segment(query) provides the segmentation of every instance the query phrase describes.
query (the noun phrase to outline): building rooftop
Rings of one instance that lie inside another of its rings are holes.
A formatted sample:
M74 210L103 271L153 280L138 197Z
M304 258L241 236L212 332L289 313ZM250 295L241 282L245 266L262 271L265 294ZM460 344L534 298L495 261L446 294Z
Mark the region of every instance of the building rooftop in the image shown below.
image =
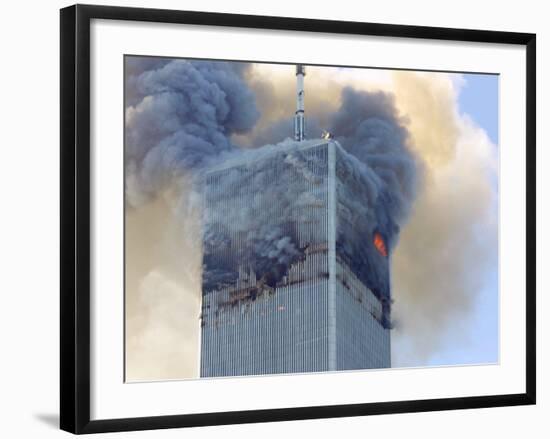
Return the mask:
M336 141L332 139L313 139L298 141L288 138L281 142L271 145L266 145L258 148L240 149L234 152L228 152L220 156L220 162L213 165L206 170L206 174L219 171L269 158L278 154L285 153L289 153L297 151L305 151L311 148L331 143L335 145L342 153L347 154L340 144Z

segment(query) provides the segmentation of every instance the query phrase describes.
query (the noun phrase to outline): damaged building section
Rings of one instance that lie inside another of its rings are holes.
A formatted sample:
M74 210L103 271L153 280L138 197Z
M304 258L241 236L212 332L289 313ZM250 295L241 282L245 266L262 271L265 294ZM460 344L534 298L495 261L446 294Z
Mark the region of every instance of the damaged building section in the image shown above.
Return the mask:
M228 156L224 164L208 171L203 179L203 294L201 320L201 376L234 376L390 367L390 313L389 254L397 229L376 206L377 195L362 176L365 171L335 140L287 141L241 154L237 161Z

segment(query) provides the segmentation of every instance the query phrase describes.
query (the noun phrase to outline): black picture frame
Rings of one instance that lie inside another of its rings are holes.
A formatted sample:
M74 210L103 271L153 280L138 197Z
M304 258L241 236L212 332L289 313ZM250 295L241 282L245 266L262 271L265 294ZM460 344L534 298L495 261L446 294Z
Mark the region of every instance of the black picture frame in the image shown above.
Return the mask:
M152 9L75 5L60 10L60 121L61 209L60 232L61 236L60 307L60 428L75 434L230 424L413 412L536 404L536 318L535 314L536 288L536 218L535 192L536 94L536 34L336 21ZM90 420L90 178L90 23L92 19L121 20L283 30L423 39L520 45L526 48L526 150L527 163L526 232L526 358L525 393L500 395L291 408L215 413L188 414L120 419Z

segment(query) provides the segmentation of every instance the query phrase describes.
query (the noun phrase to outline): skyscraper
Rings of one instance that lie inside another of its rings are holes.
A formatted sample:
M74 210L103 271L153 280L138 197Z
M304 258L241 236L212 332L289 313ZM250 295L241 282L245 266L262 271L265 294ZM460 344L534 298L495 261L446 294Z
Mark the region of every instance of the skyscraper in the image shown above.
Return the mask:
M305 140L303 109L303 67L297 66L298 106L295 118L295 139L255 150L210 170L205 176L203 188L204 213L203 224L203 286L201 324L201 358L200 373L202 377L291 373L390 367L390 296L388 240L393 226L379 223L374 213L362 214L372 191L353 157L328 135L325 139Z

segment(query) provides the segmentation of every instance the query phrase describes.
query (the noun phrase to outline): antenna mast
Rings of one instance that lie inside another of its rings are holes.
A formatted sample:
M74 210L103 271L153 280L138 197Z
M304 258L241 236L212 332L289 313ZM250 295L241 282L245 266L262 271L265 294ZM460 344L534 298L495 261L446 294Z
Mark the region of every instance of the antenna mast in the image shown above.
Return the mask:
M304 104L304 87L305 67L301 64L296 64L297 90L297 106L294 119L294 125L295 141L303 141L305 137L305 127Z

